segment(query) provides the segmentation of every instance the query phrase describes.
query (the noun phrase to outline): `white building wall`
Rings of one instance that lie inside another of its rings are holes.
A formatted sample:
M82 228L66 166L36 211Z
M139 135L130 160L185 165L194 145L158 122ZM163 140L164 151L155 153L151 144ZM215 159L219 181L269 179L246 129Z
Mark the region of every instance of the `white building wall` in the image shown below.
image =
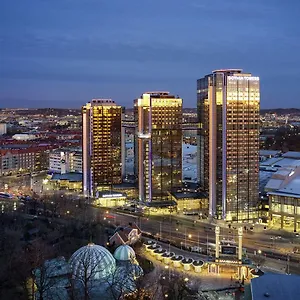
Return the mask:
M0 126L0 135L3 135L7 133L7 125L5 123L1 123Z

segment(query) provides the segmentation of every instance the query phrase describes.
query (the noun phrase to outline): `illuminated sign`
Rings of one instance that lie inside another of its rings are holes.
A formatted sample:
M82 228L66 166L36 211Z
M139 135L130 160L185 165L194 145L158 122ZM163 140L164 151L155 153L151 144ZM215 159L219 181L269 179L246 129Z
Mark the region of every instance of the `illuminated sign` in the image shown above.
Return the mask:
M144 138L147 139L151 138L151 134L149 133L138 133L138 137L140 138Z
M224 254L235 255L236 253L236 246L221 246L221 253Z
M119 193L114 193L116 194L106 194L102 195L102 198L108 198L119 197L123 197L123 194Z
M258 81L259 79L259 77L242 76L228 76L228 80L239 80L254 81Z
M219 263L236 264L240 264L240 262L238 261L224 260L218 260Z

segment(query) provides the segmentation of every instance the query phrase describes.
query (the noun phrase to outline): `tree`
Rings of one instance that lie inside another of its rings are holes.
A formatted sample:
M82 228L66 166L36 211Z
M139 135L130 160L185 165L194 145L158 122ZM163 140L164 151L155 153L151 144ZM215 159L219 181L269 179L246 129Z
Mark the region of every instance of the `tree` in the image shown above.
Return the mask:
M39 240L35 240L29 244L26 248L25 255L24 254L27 264L27 268L30 268L32 271L32 295L35 293L39 300L43 300L51 288L54 287L55 283L53 280L50 280L50 276L54 271L56 265L49 263L51 262L47 260L54 256L54 252L52 248L45 243ZM26 268L24 271L26 272Z
M162 274L160 282L162 287L162 291L164 296L169 299L180 300L192 299L194 293L192 291L189 287L189 279L181 274L182 273L174 273L172 274L168 273L164 273L166 274Z

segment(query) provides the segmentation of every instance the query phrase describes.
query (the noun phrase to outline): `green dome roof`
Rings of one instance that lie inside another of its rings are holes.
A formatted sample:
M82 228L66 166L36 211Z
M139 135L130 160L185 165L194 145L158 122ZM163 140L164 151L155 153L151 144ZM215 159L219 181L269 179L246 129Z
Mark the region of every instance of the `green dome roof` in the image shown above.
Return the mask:
M130 261L135 260L136 256L134 251L131 246L125 245L121 245L115 250L114 254L114 258L119 261Z

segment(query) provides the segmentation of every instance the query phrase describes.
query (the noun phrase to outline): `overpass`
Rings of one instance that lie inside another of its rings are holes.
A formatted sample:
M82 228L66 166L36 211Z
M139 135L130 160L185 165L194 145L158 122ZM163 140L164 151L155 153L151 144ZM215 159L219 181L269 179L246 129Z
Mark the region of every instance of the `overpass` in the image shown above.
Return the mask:
M197 130L199 128L199 124L197 123L183 123L182 126L182 130ZM126 129L135 129L136 127L136 125L134 121L122 120L122 127Z

